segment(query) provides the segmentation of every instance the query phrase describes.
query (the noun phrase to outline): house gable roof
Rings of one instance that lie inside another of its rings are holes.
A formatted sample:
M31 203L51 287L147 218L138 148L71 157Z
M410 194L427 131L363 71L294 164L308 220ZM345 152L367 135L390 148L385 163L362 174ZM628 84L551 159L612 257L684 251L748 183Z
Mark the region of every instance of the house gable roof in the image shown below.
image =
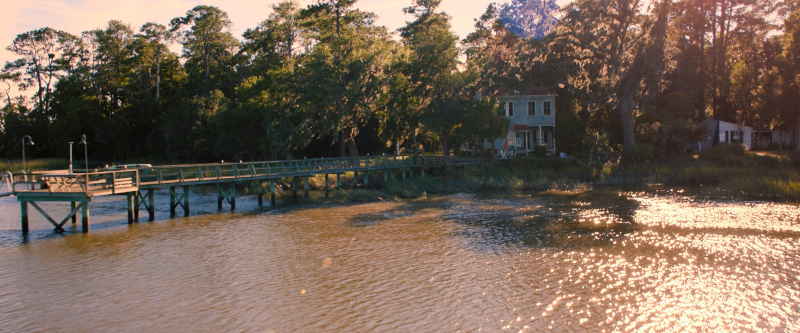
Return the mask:
M555 96L557 95L554 90L548 88L540 87L526 87L528 88L514 89L501 89L497 91L496 96L502 97L519 96Z

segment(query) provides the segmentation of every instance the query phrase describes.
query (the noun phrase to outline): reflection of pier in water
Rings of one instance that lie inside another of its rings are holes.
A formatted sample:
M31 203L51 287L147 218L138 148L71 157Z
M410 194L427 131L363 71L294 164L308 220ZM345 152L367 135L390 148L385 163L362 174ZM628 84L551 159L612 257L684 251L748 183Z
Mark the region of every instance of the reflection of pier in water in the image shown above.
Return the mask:
M319 175L325 175L324 188L326 197L332 188L338 188L341 174L353 171L355 181L367 185L370 173L382 173L385 181L397 171L405 179L407 172L416 171L423 173L428 169L464 166L478 164L480 160L432 156L395 156L387 157L329 158L262 162L176 165L145 167L77 173L59 172L42 172L7 176L11 192L5 195L15 195L20 203L20 217L22 232L29 233L29 205L37 211L54 226L56 232L64 232L63 226L69 221L77 224L77 216L81 216L83 232L88 232L90 215L89 204L95 197L117 195L127 197L128 223L138 222L140 209L146 208L150 222L155 219L155 189L168 189L170 194L170 217L174 219L178 207L182 208L185 217L190 215L189 196L189 187L201 185L217 185L218 208L221 212L225 201L233 211L236 207L237 183L258 183L257 195L259 208L263 208L265 195L270 195L271 207L276 207L276 183L289 179L295 200L299 189L309 190L309 178ZM68 214L60 220L55 219L39 206L38 202L67 202L71 204ZM328 175L335 175L335 182L330 184Z

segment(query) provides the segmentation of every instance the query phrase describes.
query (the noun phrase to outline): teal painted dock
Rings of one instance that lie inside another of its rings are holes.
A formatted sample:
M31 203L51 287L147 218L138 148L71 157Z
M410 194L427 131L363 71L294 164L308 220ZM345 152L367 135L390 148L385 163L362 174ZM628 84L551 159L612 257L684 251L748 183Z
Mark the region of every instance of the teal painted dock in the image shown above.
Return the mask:
M369 174L382 173L385 180L395 172L405 179L407 173L414 172L424 173L431 169L454 168L480 164L480 160L451 157L431 156L378 156L350 158L328 158L276 161L167 165L160 166L138 165L132 168L93 170L88 172L72 173L60 171L12 175L12 193L19 200L21 229L26 235L29 231L29 214L31 208L39 213L54 226L55 232L63 232L65 224L70 221L76 223L80 214L84 234L89 231L90 212L89 203L95 198L105 196L126 196L129 223L139 222L140 210L145 209L151 222L155 219L155 190L168 189L170 196L170 217L174 219L180 207L184 216L190 216L190 186L217 185L219 211L226 202L232 211L236 209L237 185L244 183L261 183L257 196L259 207L263 209L265 196L270 195L271 207L276 207L276 185L288 179L296 198L299 189L308 190L308 179L318 175L325 175L324 188L326 194L332 188L339 187L339 176L352 171L358 181L368 182ZM56 219L40 206L39 202L65 202L70 204L70 209L65 217ZM330 184L329 175L335 175L335 182Z

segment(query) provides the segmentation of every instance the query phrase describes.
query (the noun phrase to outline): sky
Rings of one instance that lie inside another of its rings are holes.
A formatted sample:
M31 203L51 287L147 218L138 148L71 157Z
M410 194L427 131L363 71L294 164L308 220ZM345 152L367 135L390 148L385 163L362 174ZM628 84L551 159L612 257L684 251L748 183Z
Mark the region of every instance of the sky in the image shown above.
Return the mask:
M143 24L150 21L167 25L172 18L184 15L186 11L198 5L213 5L227 12L233 24L231 32L239 38L246 29L254 27L271 13L271 7L280 0L84 0L5 0L0 13L0 65L14 59L12 54L5 49L18 34L46 26L75 34L104 27L109 20L116 19L131 25L135 32ZM440 8L452 17L453 31L463 38L473 30L474 20L482 14L492 0L443 0ZM377 24L386 26L390 31L394 31L405 24L409 19L401 10L410 4L412 0L359 0L356 5L360 9L373 12L378 15ZM303 6L316 0L297 0ZM567 3L571 0L557 0L561 6Z

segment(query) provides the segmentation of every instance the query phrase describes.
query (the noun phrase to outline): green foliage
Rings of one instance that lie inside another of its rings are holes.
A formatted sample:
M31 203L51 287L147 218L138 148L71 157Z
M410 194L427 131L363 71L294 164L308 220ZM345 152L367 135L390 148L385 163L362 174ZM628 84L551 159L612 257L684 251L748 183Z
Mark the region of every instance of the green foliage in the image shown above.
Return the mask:
M744 146L737 144L720 144L705 151L701 155L702 159L714 162L723 165L742 165L746 163L749 158L746 154Z
M708 8L705 0L656 1L652 7L640 2L578 0L569 5L554 32L537 40L516 36L498 22L498 9L493 3L476 22L474 32L461 42L467 62L460 66L461 52L448 15L440 10L440 0L415 0L403 11L411 17L395 41L385 27L375 25L376 15L355 8L355 0L321 0L304 7L288 0L276 4L263 22L247 30L240 41L229 32L232 23L226 13L217 7L200 5L164 24L148 23L136 30L118 20L78 36L46 27L19 34L8 46L15 58L0 71L3 107L0 117L0 152L15 157L21 137L31 133L38 145L30 148L32 156L66 156L66 142L88 135L92 159L119 160L154 157L164 160L203 161L226 159L272 159L303 156L458 150L465 143L478 144L506 133L507 121L498 115L495 97L505 92L537 87L555 91L558 150L587 158L593 175L613 178L618 166L623 129L634 134L639 147L627 150L622 167L629 168L663 159L684 158L686 146L706 136L698 124L709 115L758 127L791 131L800 125L799 101L800 11L789 2L736 0L723 2L728 10ZM728 165L770 164L755 157L712 151L702 161ZM508 180L486 180L486 184L526 184L531 179ZM619 120L622 105L628 106L634 126ZM782 27L767 23L766 18L785 19ZM178 41L183 51L175 55L168 46ZM668 30L659 29L668 17Z

